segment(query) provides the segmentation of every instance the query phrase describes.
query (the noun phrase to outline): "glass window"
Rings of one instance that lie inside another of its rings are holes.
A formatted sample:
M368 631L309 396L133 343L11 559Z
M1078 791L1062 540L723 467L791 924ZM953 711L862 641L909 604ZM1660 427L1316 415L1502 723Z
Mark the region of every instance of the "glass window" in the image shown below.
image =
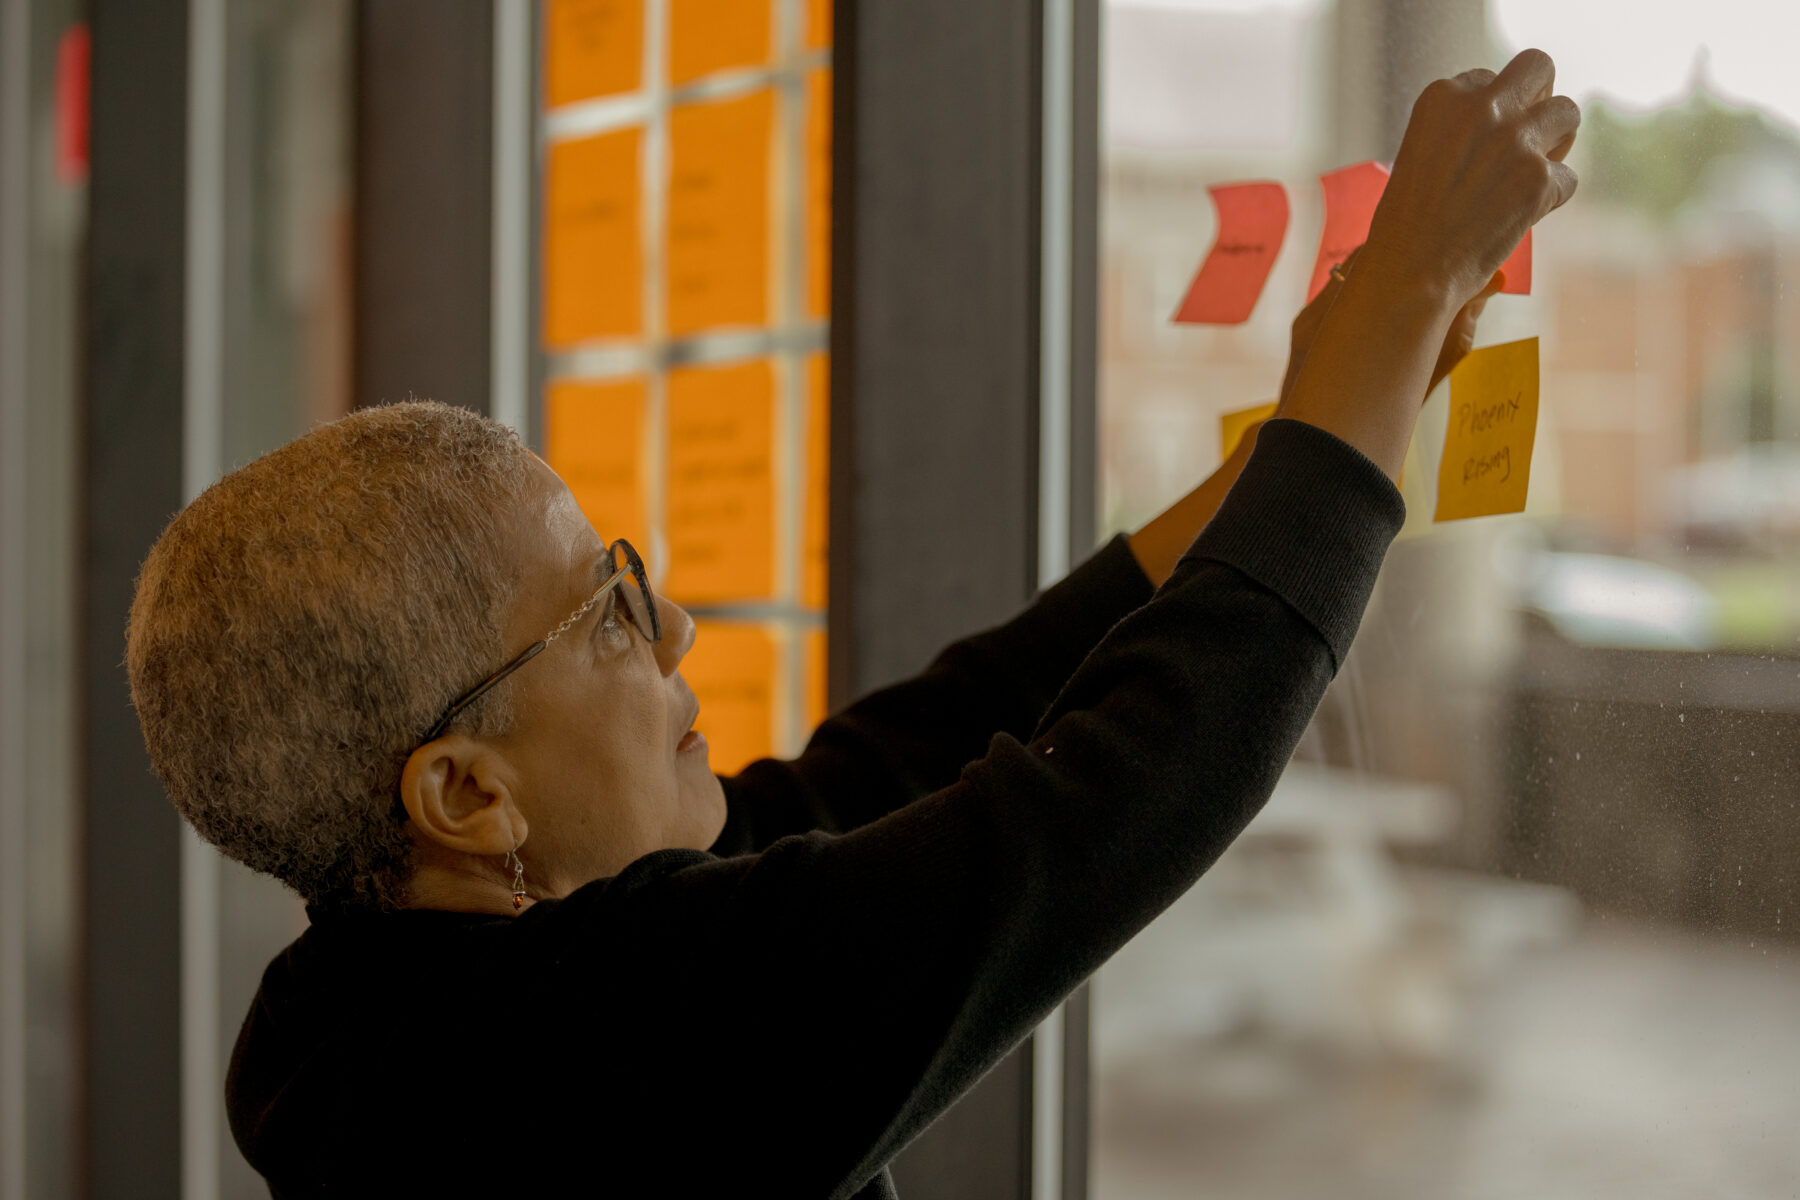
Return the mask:
M1432 522L1449 408L1444 388L1426 404L1402 489L1409 512L1355 646L1269 807L1211 874L1101 972L1095 986L1095 1194L1102 1197L1787 1196L1800 1176L1800 1029L1800 822L1800 311L1787 284L1800 282L1800 78L1790 69L1800 13L1769 3L1323 0L1109 0L1105 10L1100 508L1106 531L1135 528L1218 463L1222 416L1274 399L1321 233L1320 175L1363 160L1391 160L1414 95L1429 80L1539 45L1559 62L1559 88L1583 103L1578 197L1535 231L1531 293L1492 300L1477 345L1539 338L1542 399L1528 499L1521 514ZM1250 321L1235 327L1170 323L1215 233L1208 186L1260 178L1284 182L1293 206L1285 245Z

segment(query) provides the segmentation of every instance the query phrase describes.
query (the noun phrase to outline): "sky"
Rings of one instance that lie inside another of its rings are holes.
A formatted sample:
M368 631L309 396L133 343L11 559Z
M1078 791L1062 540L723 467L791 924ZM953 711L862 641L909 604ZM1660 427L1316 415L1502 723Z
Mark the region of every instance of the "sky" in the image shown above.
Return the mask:
M1713 91L1730 99L1758 106L1800 128L1800 0L1489 0L1490 25L1503 48L1535 45L1548 51L1559 64L1559 89L1579 100L1602 94L1631 108L1649 109L1685 96L1695 73L1697 56L1704 55L1704 72ZM1210 13L1275 14L1306 18L1326 8L1324 0L1109 0L1109 7Z

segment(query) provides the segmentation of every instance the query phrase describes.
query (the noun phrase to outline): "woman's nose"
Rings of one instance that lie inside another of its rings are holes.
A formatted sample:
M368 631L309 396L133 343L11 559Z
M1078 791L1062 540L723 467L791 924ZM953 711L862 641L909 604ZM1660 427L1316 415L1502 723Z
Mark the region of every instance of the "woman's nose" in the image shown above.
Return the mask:
M660 669L665 676L673 674L692 646L695 636L695 624L690 615L681 607L660 594L654 594L654 601L657 607L662 637L654 649Z

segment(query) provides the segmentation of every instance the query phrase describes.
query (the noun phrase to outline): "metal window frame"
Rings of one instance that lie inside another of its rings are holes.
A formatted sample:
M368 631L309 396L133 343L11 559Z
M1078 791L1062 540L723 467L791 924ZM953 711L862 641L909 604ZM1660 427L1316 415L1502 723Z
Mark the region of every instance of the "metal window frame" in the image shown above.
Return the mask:
M974 7L951 0L921 0L905 6L836 0L834 62L830 688L833 706L920 669L938 647L977 626L1006 618L1093 547L1096 261L1098 0L1001 0ZM1088 1004L1084 991L896 1159L894 1170L902 1195L940 1200L964 1197L1086 1197ZM944 566L922 581L911 566L927 558Z

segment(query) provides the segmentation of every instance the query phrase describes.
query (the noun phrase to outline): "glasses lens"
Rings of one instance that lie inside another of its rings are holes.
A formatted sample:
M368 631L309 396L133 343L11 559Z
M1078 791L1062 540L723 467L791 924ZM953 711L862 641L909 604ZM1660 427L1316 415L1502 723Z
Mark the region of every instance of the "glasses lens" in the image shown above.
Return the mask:
M660 623L648 590L647 578L640 558L630 544L622 540L615 543L612 549L613 567L615 571L629 567L629 572L618 586L618 592L623 599L628 616L645 638L652 642L660 641Z

